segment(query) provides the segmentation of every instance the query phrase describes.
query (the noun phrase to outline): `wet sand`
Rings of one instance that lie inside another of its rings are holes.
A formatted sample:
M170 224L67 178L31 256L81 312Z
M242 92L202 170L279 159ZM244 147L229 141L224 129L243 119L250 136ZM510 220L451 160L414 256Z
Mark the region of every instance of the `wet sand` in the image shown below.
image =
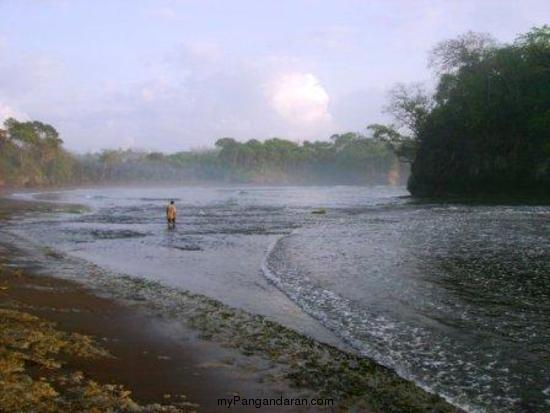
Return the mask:
M198 404L198 411L212 412L222 410L217 405L217 398L230 397L237 394L248 397L271 397L300 395L283 384L263 383L262 361L244 357L237 352L198 338L196 332L186 331L188 339L184 342L176 342L167 332L171 326L163 321L137 313L115 301L95 296L74 282L24 273L3 271L1 280L0 308L17 309L56 323L60 329L92 336L115 357L90 361L76 358L68 361L71 369L83 371L87 376L101 383L121 384L132 391L132 399L144 404L161 403L169 404L172 400L179 400L181 395L185 395L187 401ZM257 409L253 407L239 409L239 411L253 411ZM278 411L267 407L265 411ZM293 411L308 411L302 408Z

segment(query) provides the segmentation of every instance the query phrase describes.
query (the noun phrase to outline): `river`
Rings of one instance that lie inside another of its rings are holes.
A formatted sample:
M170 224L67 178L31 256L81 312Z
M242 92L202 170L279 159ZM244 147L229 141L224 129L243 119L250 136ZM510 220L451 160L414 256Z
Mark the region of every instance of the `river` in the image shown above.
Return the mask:
M81 214L44 214L20 217L9 225L9 232L120 273L152 279L164 284L202 294L239 308L263 315L322 340L309 316L318 321L345 344L470 411L550 411L550 210L549 206L419 202L410 198L404 188L380 186L286 187L221 187L113 188L83 189L18 195L27 198L86 205L89 209ZM163 210L171 198L177 203L178 221L176 230L167 230ZM326 214L311 214L318 208L326 208Z

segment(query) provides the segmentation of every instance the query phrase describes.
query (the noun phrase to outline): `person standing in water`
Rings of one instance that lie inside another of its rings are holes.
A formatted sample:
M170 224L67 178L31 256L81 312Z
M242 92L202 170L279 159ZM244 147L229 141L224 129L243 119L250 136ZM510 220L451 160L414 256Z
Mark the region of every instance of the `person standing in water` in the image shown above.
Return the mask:
M175 204L173 200L171 200L169 205L166 208L166 214L168 226L168 228L175 228L176 220L176 208Z

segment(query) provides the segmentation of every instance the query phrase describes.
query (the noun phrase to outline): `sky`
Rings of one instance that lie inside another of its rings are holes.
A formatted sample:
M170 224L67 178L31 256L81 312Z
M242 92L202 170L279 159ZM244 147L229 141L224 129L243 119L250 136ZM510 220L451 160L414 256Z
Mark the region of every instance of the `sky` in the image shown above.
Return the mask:
M106 148L130 148L170 152L211 147L220 137L233 137L240 140L280 137L298 141L329 138L332 134L350 131L363 131L368 124L388 121L388 115L383 112L389 89L397 83L422 82L433 85L433 74L427 66L427 54L436 43L470 31L490 33L500 41L507 42L534 26L550 23L550 0L274 0L220 1L196 0L0 0L0 123L8 117L24 120L38 120L54 125L70 150L81 152L96 151Z

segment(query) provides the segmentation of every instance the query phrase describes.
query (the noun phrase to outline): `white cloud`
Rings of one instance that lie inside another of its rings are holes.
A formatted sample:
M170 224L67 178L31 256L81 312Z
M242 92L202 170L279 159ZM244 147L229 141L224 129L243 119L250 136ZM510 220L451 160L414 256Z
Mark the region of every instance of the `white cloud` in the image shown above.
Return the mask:
M0 103L0 125L2 125L6 119L10 118L14 118L23 121L29 120L29 116L28 115L13 108L1 102Z
M272 108L283 118L288 122L295 125L307 127L330 122L332 118L328 110L330 100L329 96L317 78L311 73L305 73L295 72L285 74L268 83L266 87L266 96Z

